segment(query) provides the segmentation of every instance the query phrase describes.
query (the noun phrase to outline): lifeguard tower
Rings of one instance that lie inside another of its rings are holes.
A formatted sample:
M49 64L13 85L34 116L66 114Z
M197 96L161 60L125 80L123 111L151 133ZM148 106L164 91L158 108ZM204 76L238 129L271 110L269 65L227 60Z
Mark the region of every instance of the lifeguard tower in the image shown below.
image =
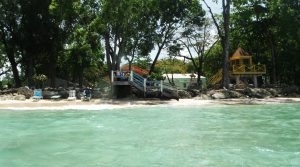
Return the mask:
M231 79L235 80L236 84L241 84L241 78L252 79L255 87L258 87L257 76L261 76L266 74L266 66L262 64L253 64L252 60L252 56L241 48L240 49L239 47L230 59L230 70L229 68L230 79ZM210 78L208 83L211 85L214 85L220 82L222 78L222 69L220 69L214 76Z

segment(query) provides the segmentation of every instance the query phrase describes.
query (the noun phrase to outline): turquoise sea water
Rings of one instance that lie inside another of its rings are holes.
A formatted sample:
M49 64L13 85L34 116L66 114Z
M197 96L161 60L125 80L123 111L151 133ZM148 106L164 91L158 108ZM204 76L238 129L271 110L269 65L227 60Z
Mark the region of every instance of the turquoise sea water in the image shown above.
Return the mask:
M149 106L145 107L104 110L88 110L84 111L78 110L52 111L48 110L38 111L0 110L0 166L7 167L41 166L46 167L73 166L113 166L117 167L124 166L151 167L162 166L166 167L171 166L186 167L193 166L197 167L201 166L224 167L245 166L249 167L258 166L267 167L300 166L300 104L282 104L278 105L248 105L192 107Z

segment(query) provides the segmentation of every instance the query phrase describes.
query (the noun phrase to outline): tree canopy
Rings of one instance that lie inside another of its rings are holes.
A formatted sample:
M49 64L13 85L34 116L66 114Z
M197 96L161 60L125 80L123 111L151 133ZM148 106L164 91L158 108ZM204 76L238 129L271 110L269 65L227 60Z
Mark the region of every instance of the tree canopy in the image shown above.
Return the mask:
M273 84L300 84L300 28L300 2L296 0L275 0L271 1L265 0L239 0L235 1L227 0L213 1L223 7L221 15L216 14L211 11L208 5L203 5L203 0L77 0L65 1L57 0L1 0L0 5L0 79L9 81L12 86L19 87L23 85L34 86L33 76L46 75L54 88L57 77L81 85L94 85L102 78L109 75L109 70L119 70L121 65L125 63L139 65L149 70L150 74L157 71L162 67L166 70L172 72L196 72L200 75L211 76L223 67L223 84L226 88L229 82L227 73L229 56L234 52L236 48L241 47L251 53L255 62L259 62L267 65L267 76ZM216 26L217 34L213 33L213 26Z

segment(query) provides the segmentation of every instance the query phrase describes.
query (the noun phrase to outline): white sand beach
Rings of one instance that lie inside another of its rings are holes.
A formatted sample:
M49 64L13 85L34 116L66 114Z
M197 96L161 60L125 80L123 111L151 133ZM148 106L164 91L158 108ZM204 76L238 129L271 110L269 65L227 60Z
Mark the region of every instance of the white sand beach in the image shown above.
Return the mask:
M84 101L78 100L74 101L60 100L56 101L50 100L41 100L35 101L30 99L24 100L26 101L8 100L0 101L0 109L28 109L32 110L37 109L49 109L53 110L76 109L96 110L103 109L128 108L133 107L138 107L150 105L161 105L184 106L199 106L222 105L235 105L244 104L248 105L255 104L270 104L293 103L300 103L300 98L278 98L256 99L251 99L247 98L245 99L233 99L211 100L185 99L180 99L179 101L175 100L146 99L134 99L136 100L128 99L122 100L100 99L94 99L90 101Z

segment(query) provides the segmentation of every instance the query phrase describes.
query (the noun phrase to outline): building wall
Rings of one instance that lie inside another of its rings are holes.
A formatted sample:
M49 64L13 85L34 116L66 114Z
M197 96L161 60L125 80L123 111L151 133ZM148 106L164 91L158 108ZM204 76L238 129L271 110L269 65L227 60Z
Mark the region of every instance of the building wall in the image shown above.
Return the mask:
M175 78L173 79L175 84L177 87L177 88L182 89L187 89L190 84L191 80L190 78ZM202 88L205 88L206 86L206 80L205 78L201 78L202 82L203 83ZM193 79L195 80L196 83L197 78ZM165 82L168 82L168 80L165 80Z

